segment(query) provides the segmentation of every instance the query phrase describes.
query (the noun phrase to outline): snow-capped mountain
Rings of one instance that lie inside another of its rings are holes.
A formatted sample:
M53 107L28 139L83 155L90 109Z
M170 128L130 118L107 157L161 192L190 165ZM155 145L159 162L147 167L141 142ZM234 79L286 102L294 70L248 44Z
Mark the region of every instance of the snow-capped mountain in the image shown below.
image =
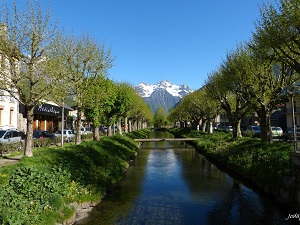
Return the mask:
M181 98L182 98L189 93L193 92L188 86L184 84L182 85L175 85L166 80L162 80L160 83L154 84L147 84L143 82L138 84L135 88L140 96L143 97L146 102L146 103L150 105L153 112L154 114L155 112L159 106L161 106L168 112L179 102Z

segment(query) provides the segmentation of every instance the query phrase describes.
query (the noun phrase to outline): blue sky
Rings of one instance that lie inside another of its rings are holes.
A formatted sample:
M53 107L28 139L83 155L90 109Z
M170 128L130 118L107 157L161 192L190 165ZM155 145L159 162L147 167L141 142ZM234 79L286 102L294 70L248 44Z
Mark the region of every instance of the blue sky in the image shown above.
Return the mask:
M143 82L154 84L160 82L163 78L174 84L186 84L194 90L201 88L210 73L216 69L225 57L227 52L236 48L237 44L249 40L251 36L251 31L255 31L254 26L254 21L259 18L259 5L263 5L261 0L158 0L40 0L45 7L49 4L53 16L68 33L73 30L76 35L86 33L112 49L113 57L115 57L114 66L109 72L112 80L120 82L127 82L133 85Z

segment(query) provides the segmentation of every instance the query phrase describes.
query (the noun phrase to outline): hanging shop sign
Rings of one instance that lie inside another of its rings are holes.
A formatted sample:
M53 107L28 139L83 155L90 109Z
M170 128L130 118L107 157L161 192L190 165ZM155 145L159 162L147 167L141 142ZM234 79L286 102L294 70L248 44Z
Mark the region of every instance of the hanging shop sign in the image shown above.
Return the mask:
M53 116L60 116L62 111L62 108L61 107L48 104L42 104L37 106L36 106L34 110L34 114L42 115Z

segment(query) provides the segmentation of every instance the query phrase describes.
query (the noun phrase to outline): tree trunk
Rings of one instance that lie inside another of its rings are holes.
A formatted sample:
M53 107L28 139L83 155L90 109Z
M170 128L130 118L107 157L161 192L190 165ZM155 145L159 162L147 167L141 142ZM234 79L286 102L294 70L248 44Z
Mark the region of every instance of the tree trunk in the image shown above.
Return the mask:
M107 136L112 136L112 126L110 125L108 126L107 127Z
M99 141L100 140L99 135L99 126L95 127L94 126L93 139L94 140Z
M128 132L132 132L132 120L129 120L128 123Z
M118 127L117 125L118 129L118 132L121 136L122 134L122 122L121 117L118 117L118 122L117 123Z
M202 126L202 132L205 132L206 126L206 121L203 121Z
M261 109L259 115L260 119L261 133L261 139L262 141L267 143L272 142L271 128L270 117L270 112L266 109Z
M240 126L241 120L237 120L239 121L234 121L232 122L233 132L233 139L236 140L240 137L242 137L241 132Z
M210 120L208 120L208 125L207 130L208 134L211 134L213 132L212 125L212 121Z
M135 131L136 129L136 121L134 120L132 120L132 131Z
M81 129L82 125L81 116L82 112L81 107L78 107L77 110L77 120L76 129L75 144L77 145L81 143Z
M32 152L33 144L33 123L34 117L33 110L34 112L34 107L27 107L27 131L25 143L25 147L24 156L28 157L32 157L33 155L33 150Z
M127 116L125 116L124 121L124 132L127 133L128 133L128 120Z

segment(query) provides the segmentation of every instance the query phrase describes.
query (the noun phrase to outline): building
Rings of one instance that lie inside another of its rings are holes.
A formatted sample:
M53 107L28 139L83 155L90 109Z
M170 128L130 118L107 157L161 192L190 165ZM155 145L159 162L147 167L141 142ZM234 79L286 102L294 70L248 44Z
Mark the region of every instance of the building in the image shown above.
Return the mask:
M46 101L42 103L35 107L34 111L34 115L33 130L47 130L51 132L54 132L61 129L62 125L62 117L63 109L64 107L64 128L68 127L67 126L67 118L69 114L69 113L74 110L69 106L65 104L64 103L63 107L55 103L50 101L46 102ZM25 107L22 104L20 107L20 117L18 126L21 131L25 126L26 129L26 122L27 124L26 115L26 111Z
M3 91L0 91L0 129L14 129L18 128L18 113L19 105L17 100L12 97L8 96L8 94Z
M6 91L2 90L0 90L0 129L10 129L17 128L18 126L18 115L19 105L17 100L13 97ZM1 77L9 75L9 63L4 54L0 52L0 73ZM2 38L6 33L6 27L2 24L0 24L0 34Z

